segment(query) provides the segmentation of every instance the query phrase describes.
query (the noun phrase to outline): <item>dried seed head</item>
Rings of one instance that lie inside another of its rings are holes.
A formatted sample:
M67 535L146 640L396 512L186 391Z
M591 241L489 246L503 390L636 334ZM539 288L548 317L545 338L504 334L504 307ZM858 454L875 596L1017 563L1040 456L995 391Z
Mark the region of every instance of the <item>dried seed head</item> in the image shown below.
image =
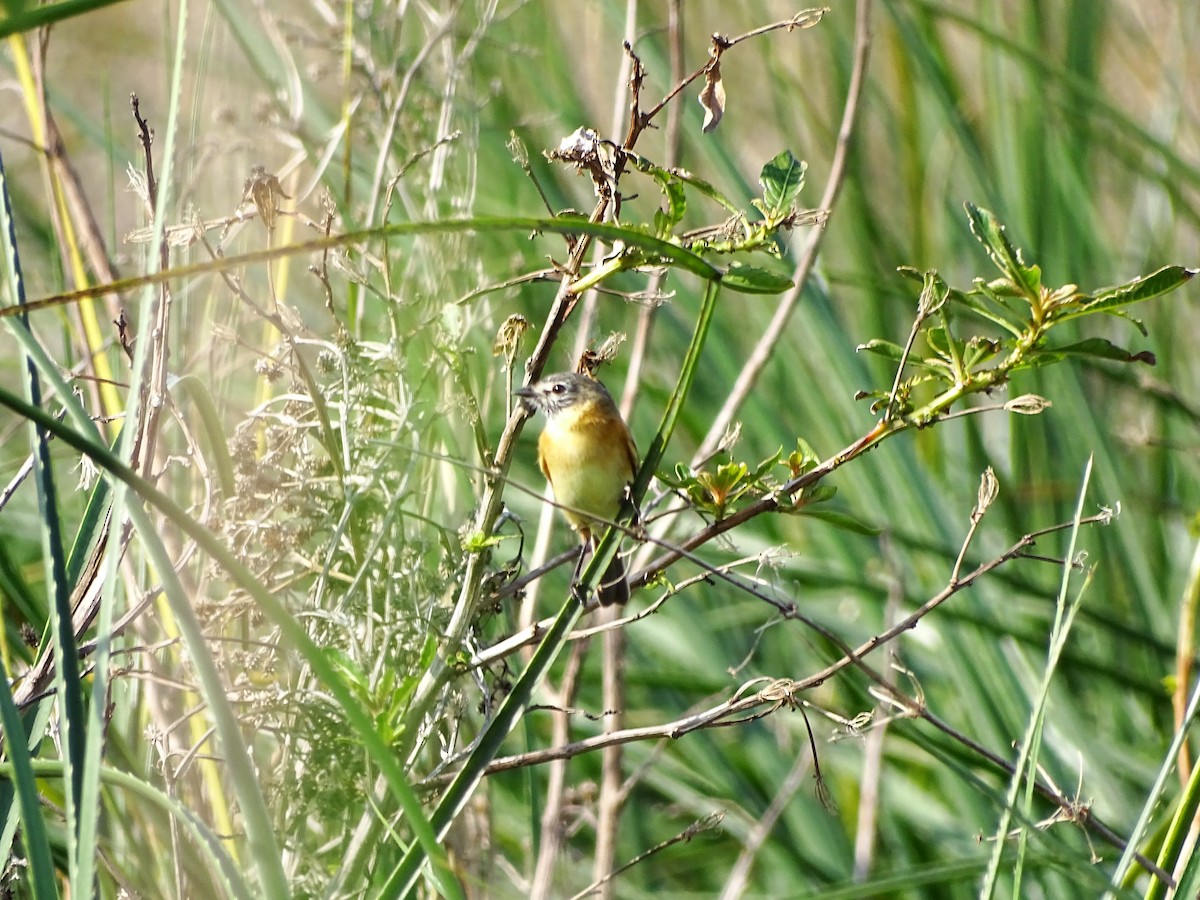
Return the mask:
M1035 415L1039 414L1052 405L1050 401L1043 397L1033 394L1025 394L1007 401L1003 408L1008 411L1024 415Z

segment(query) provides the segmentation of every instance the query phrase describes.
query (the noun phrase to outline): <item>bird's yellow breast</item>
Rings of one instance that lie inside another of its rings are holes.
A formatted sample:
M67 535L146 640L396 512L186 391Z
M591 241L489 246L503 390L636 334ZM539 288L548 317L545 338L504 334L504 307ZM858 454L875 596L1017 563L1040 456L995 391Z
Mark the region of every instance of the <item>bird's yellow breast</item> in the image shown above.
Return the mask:
M627 486L633 478L636 461L627 429L619 415L615 418L598 404L577 405L560 412L548 421L538 441L540 467L552 486L556 501L566 508L564 513L572 525L586 536L592 519L611 520L616 517Z

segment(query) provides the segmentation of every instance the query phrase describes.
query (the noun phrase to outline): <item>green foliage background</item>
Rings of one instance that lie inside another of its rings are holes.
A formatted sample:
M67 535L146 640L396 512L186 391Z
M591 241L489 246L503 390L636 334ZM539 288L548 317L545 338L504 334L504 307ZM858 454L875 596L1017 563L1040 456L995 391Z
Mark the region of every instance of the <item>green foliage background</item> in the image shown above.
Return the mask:
M673 27L668 3L163 3L6 6L0 144L13 215L25 295L30 301L106 281L83 248L87 210L122 277L158 267L146 204L126 171L145 169L127 94L151 123L172 268L271 249L276 258L172 278L166 403L149 469L159 489L188 512L166 510L141 487L119 502L146 508L122 562L113 543L96 552L115 636L111 660L75 636L112 679L102 703L90 670L79 681L90 750L45 735L67 705L31 702L21 709L34 760L23 782L6 717L4 785L35 785L45 838L24 818L6 876L15 896L52 896L65 879L94 880L102 896L375 896L415 844L436 861L421 890L503 897L535 894L551 768L545 763L486 776L444 840L434 841L425 816L528 663L525 654L448 676L422 717L410 705L440 658L459 664L567 599L568 565L481 609L462 647L440 645L481 535L476 510L527 357L544 325L568 251L561 236L512 223L549 214L510 148L514 134L553 213L594 205L591 181L542 155L581 125L621 142L630 93L621 76L624 36L646 66L643 109L673 87L672 45L687 73L704 64L712 32L736 35L797 13L778 2L684 3ZM694 552L705 566L725 565L853 647L880 633L946 587L968 530L982 472L993 467L1000 491L965 553L964 572L999 556L1025 534L1072 521L1090 457L1082 515L1121 507L1113 522L1077 533L1091 581L1075 570L1066 593L1083 595L1047 691L1042 684L1071 529L1056 532L954 596L869 659L926 713L907 714L853 667L754 721L625 743L619 771L628 782L613 864L687 833L604 886L616 896L1039 896L1160 895L1088 819L1134 841L1138 851L1184 879L1198 877L1170 824L1191 822L1194 788L1176 772L1159 798L1154 783L1180 730L1170 700L1189 695L1197 582L1197 317L1194 285L1128 309L1139 322L1095 315L1063 326L1066 341L1103 337L1157 363L1076 359L1019 372L987 405L1032 392L1054 404L1037 417L993 411L902 433L826 478L836 519L764 514ZM984 4L838 0L813 29L767 32L722 56L727 105L719 128L703 135L697 81L677 98L636 146L650 162L683 166L747 210L763 166L785 148L809 164L801 206L818 207L830 173L855 55L855 8L870 8L871 50L842 185L801 301L743 406L732 458L754 466L803 439L825 460L869 432L879 417L856 392L889 390L895 365L855 348L878 337L903 345L917 309L917 289L896 268L933 269L959 290L997 274L966 223L964 200L992 210L1047 283L1092 291L1200 258L1198 10L1186 0ZM602 669L616 662L623 676L622 728L655 727L732 698L752 679L802 679L843 655L835 643L725 580L695 582L626 628L621 651L590 641L573 695L557 695L580 642L569 645L531 701L570 708L571 741L603 732ZM61 437L51 444L57 504L41 509L32 476L0 505L4 660L16 697L56 618L47 549L55 526L87 550L102 534L84 511L96 490L79 448ZM162 351L153 285L98 298L94 340L76 300L30 313L31 331L92 416L146 415L112 321L123 307L137 343ZM675 387L705 293L701 279L672 269L642 356L632 340L600 375L614 391L637 386L630 426L645 451ZM778 297L723 291L662 471L690 462L778 305ZM551 556L572 544L542 497L530 426L518 442L482 596L534 565L536 536L549 527ZM602 753L583 752L566 765L561 847L543 895L568 897L592 883ZM1012 763L1039 702L1046 726L1034 750L1043 782L1076 805L1074 823L1043 798L1018 804L997 882L985 877L1013 779L978 749ZM635 331L648 303L602 293L590 325L578 309L549 355L547 372L573 367L579 341ZM32 450L25 416L0 410L0 484L13 480ZM553 745L555 712L531 709L496 753L505 757ZM42 100L56 118L84 197L61 194L67 176L40 153ZM0 338L0 384L19 395L26 347L11 315ZM621 222L650 222L662 198L650 177L629 177ZM255 165L279 177L279 220L268 230L248 180ZM532 322L508 372L492 345L510 315ZM320 236L327 214L331 235L417 223L322 251L285 249ZM99 785L82 816L68 800L60 759ZM746 261L787 274L812 231L780 233L782 258ZM726 211L690 193L684 228L722 222ZM43 99L25 69L49 19ZM472 216L495 220L487 230L422 227ZM99 389L88 341L108 365L116 389ZM607 286L645 292L652 275L631 271ZM633 612L669 593L661 581L634 594ZM194 546L184 518L201 522L219 547ZM705 526L690 513L665 536L674 543ZM667 574L676 586L702 569L684 560ZM11 842L21 804L2 794ZM828 798L811 778L814 746ZM213 555L225 546L246 577ZM234 731L218 729L225 695ZM206 647L218 682L199 672ZM118 433L102 421L93 444Z

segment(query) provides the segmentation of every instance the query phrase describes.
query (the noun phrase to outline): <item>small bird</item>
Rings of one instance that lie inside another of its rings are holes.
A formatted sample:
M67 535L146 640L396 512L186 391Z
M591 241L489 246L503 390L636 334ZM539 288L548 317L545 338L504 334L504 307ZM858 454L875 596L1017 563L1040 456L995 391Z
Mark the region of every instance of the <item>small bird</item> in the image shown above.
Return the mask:
M595 379L575 373L558 373L516 391L528 410L544 412L548 419L538 442L538 462L569 522L586 547L575 570L577 579L589 548L593 548L603 533L604 524L615 520L638 467L637 450L629 430L606 387ZM625 604L630 597L623 561L617 554L606 571L597 592L600 605Z

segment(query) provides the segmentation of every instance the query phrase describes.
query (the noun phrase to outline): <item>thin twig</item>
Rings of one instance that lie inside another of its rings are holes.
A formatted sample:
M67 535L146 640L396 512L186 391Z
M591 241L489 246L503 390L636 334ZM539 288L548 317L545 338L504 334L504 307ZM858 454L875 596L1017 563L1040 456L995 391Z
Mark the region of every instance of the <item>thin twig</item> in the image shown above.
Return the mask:
M688 842L698 834L716 828L725 817L724 811L717 811L692 823L687 829L640 854L621 867L612 871L580 892L572 896L569 900L579 900L590 895L617 876L665 849L679 842Z

